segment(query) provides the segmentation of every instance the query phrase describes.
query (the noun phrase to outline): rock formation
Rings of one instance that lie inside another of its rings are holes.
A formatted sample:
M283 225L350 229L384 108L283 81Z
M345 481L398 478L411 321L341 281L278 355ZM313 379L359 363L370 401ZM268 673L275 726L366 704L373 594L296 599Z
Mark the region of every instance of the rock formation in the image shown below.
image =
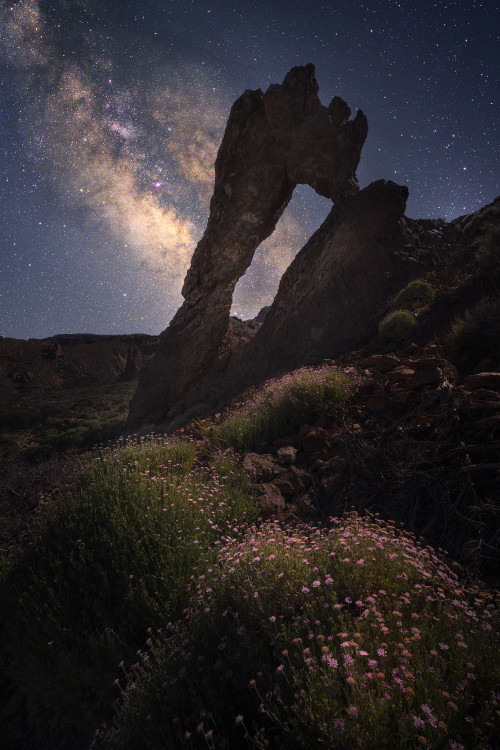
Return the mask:
M297 183L308 184L320 194L337 202L358 191L355 173L367 132L367 119L361 111L350 121L350 109L342 99L335 97L327 108L320 103L313 64L291 69L281 85L271 85L267 91L246 91L233 105L215 164L215 182L207 228L195 251L182 290L185 301L162 336L158 354L142 373L139 386L130 408L130 424L137 427L140 423L165 421L183 408L185 395L199 379L217 373L217 361L228 351L229 316L235 284L248 268L258 245L272 233Z
M263 324L252 341L248 359L252 362L252 368L264 378L299 366L306 359L336 356L362 343L378 321L377 314L388 298L415 276L421 268L410 255L412 244L403 218L408 192L407 188L380 179L333 208L326 220L297 255L283 276L276 296Z

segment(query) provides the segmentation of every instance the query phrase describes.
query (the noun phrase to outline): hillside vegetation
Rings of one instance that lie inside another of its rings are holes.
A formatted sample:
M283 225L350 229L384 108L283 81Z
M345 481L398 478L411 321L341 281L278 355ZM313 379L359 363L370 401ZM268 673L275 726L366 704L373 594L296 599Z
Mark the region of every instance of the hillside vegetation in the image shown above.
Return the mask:
M292 747L454 748L493 747L498 715L498 615L494 593L460 576L447 559L392 523L352 513L340 519L301 521L291 514L279 520L259 521L255 484L242 469L225 426L241 414L228 416L217 431L199 421L192 426L207 435L203 440L163 438L151 435L92 453L70 495L42 510L22 551L3 558L0 591L4 605L1 626L6 702L3 716L7 747L58 748ZM333 367L327 379L321 369L304 371L272 383L247 406L266 436L280 435L291 426L286 420L276 427L275 413L283 414L292 390L295 411L312 416L336 409L362 385L356 376ZM236 431L238 447L245 450L255 444L255 434ZM221 434L227 448L220 454Z

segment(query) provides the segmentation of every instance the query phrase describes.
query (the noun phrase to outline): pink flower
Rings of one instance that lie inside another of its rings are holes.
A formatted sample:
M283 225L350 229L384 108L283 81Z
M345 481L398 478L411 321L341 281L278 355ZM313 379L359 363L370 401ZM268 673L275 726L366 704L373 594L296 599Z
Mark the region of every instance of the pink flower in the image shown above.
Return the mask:
M319 580L315 580L312 585L313 585L314 589L315 588L319 586L320 586L320 582Z
M269 617L270 622L274 623L276 621L276 617L274 615Z
M324 654L322 657L322 661L325 661L329 667L333 668L337 668L338 666L338 661L335 659L329 654Z
M306 593L310 593L310 589L305 586L302 588L302 592L308 594Z
M358 715L358 708L355 706L350 706L348 710L348 712L349 716L353 717L357 717Z

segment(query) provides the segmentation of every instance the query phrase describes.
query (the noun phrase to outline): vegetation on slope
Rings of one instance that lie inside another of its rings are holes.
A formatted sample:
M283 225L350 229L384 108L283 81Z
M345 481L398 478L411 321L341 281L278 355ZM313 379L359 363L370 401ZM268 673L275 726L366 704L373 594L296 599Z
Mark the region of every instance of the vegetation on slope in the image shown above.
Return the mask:
M30 708L40 718L47 712L53 729L65 723L84 734L110 707L118 662L132 658L147 638L147 628L161 628L168 620L177 618L185 605L185 589L194 565L215 559L218 544L239 525L252 522L257 512L248 492L249 481L244 474L234 471L228 459L220 458L207 467L195 466L195 450L192 444L156 438L94 455L74 492L63 501L46 506L31 530L28 544L22 552L6 562L0 582L0 594L3 602L1 623L11 680L29 700Z
M346 400L356 390L356 376L353 370L340 370L330 367L313 368L304 367L285 375L278 379L271 380L248 402L238 412L231 414L213 434L213 443L220 448L232 447L237 450L248 450L257 448L266 443L272 443L275 438L295 433L303 423L312 423L336 403Z
M456 576L430 548L422 548L415 539L389 525L352 514L329 527L303 526L291 529L272 523L249 529L243 539L233 536L224 546L210 572L201 567L193 573L187 618L155 638L123 685L122 707L112 730L104 731L96 747L134 750L182 747L259 748L416 748L486 748L493 739L497 709L498 625L493 602L485 592L461 586Z
M3 608L0 622L1 650L15 698L26 700L24 746L44 750L48 747L154 749L185 747L246 748L285 747L298 750L321 747L492 749L499 715L499 616L492 593L462 582L442 557L390 523L354 514L320 524L257 523L250 482L230 458L231 449L246 449L291 432L352 394L357 386L354 372L303 369L268 385L248 405L213 432L210 464L201 462L195 443L151 436L140 443L129 441L93 454L75 489L65 500L43 507L24 549L2 562L0 581ZM213 451L216 446L229 448L224 455Z
M0 459L20 453L29 458L41 459L61 450L89 448L95 443L118 436L125 427L128 411L128 404L136 386L136 382L116 382L92 386L56 388L31 388L27 385L13 390L0 406Z
M435 295L435 291L429 283L422 279L418 279L411 282L396 296L393 303L393 307L397 310L402 310L413 311L431 302Z
M379 324L379 338L382 345L388 350L394 349L410 338L417 328L418 324L417 320L413 314L406 310L397 310L386 316Z

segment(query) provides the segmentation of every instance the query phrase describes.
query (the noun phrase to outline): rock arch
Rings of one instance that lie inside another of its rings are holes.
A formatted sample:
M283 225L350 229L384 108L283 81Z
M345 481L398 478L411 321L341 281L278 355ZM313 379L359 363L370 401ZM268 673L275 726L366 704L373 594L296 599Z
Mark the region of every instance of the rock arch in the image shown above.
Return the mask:
M211 399L208 384L223 368L230 351L228 339L229 317L235 284L248 268L258 245L272 233L297 184L308 184L317 192L336 203L359 190L355 174L368 128L365 115L359 110L354 120L349 120L351 110L342 99L336 96L326 108L319 100L314 66L310 64L291 69L281 84L273 84L265 92L248 90L233 104L215 165L215 182L207 228L196 248L182 290L185 301L161 336L159 351L142 372L137 391L130 405L129 423L133 427L146 423L166 421L190 404ZM195 386L201 375L205 384L201 390Z

